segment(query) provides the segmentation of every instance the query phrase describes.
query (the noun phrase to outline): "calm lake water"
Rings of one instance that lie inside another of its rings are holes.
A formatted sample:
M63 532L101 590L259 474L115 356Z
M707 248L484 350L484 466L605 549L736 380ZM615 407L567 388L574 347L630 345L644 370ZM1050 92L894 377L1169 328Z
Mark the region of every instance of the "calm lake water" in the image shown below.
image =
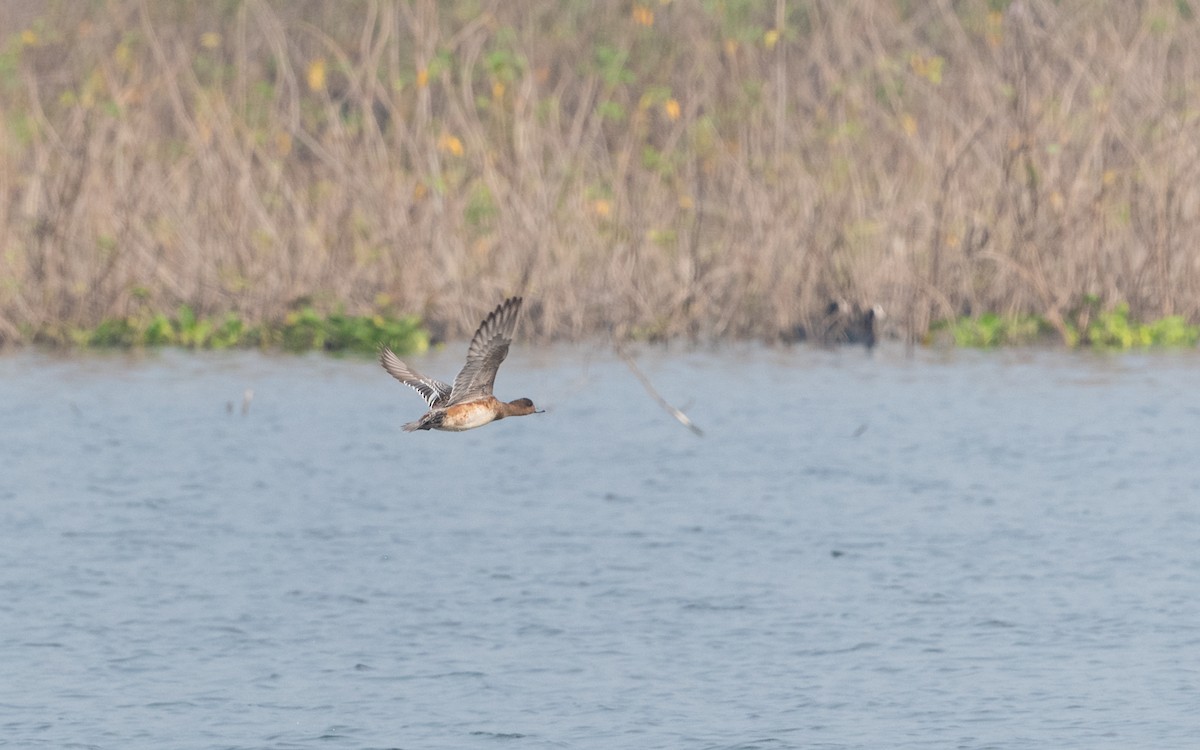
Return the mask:
M1103 356L1057 352L960 352L729 348L708 352L642 350L637 359L666 399L685 408L707 434L697 438L659 409L621 362L599 348L533 349L518 342L497 379L500 397L531 397L549 413L505 421L468 433L401 433L400 425L423 412L421 399L366 359L167 351L136 356L9 353L0 361L0 746L62 748L1136 748L1195 747L1200 731L1200 396L1197 354ZM466 347L459 343L412 361L422 370L450 380ZM255 392L247 415L239 409L247 388Z

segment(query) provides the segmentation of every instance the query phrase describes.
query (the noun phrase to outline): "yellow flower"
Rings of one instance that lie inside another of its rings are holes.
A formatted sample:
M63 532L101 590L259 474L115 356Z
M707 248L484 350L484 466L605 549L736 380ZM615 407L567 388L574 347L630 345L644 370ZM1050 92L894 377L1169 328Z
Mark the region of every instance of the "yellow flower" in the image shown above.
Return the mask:
M943 70L945 59L940 56L926 57L915 53L909 57L910 66L915 73L936 85L941 83Z
M326 82L326 62L324 58L316 58L309 63L307 70L307 83L310 90L315 92L324 90Z
M221 44L221 35L215 32L207 32L201 35L200 40L201 45L207 49L215 49Z
M672 121L678 120L681 113L680 103L675 98L669 98L663 105L663 110L668 119Z
M608 218L611 214L611 203L605 199L597 199L592 202L591 207L594 214L601 218Z
M772 50L777 43L780 37L780 32L776 29L770 29L764 33L764 44L767 50Z
M132 59L132 49L128 43L122 42L117 45L113 52L114 60L124 68L128 70Z
M423 68L417 72L417 76L416 83L419 88L425 88L428 84L428 78L429 76L427 68Z
M448 153L454 156L462 156L464 152L464 148L461 141L456 137L447 133L443 133L439 138L438 143L438 149L444 153Z
M645 6L639 5L634 5L632 12L632 18L635 23L648 27L653 25L654 21L654 15L653 11Z
M988 44L993 47L997 47L1003 42L1003 23L1004 17L1002 13L998 11L991 11L987 17L987 29L986 36Z
M21 42L26 46L35 46L38 42L38 38L36 33L30 29L25 29L20 32Z

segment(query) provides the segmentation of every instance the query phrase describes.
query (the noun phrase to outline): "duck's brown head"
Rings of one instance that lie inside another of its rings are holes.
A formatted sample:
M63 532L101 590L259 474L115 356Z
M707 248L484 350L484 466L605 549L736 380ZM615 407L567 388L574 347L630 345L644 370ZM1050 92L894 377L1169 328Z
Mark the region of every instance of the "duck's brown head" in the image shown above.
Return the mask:
M543 413L543 411L535 409L533 402L527 398L521 398L507 403L508 408L507 411L509 416L519 416L537 413Z

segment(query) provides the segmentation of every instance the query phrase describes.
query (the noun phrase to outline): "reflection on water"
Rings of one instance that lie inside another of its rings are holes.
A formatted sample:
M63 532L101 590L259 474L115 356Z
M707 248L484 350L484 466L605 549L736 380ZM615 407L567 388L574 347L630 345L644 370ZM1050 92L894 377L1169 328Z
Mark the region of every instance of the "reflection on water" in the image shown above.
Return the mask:
M532 398L549 413L460 434L400 432L424 404L367 360L237 353L59 356L19 352L0 359L0 737L20 747L664 747L1187 747L1194 741L1200 518L1194 436L1200 408L1191 354L1104 357L1050 352L956 353L733 349L703 353L642 352L639 363L667 399L685 407L707 435L698 439L657 407L618 359L583 349L530 350L515 350L498 377L498 396ZM450 378L462 358L459 346L420 361L420 370Z

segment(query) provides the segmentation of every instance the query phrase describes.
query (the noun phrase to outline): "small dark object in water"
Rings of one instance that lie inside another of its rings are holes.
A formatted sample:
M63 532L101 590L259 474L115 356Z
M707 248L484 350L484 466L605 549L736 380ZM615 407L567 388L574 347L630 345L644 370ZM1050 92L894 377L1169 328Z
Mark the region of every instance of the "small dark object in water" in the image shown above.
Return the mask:
M849 304L835 300L828 304L822 326L821 342L827 345L844 344L863 344L869 351L877 343L876 322L884 317L882 308L876 305L864 310L857 304Z
M821 317L816 321L811 330L800 324L780 333L780 338L787 343L799 343L810 339L823 346L852 345L863 345L869 350L873 348L877 342L876 323L885 317L883 310L880 306L876 305L864 310L860 305L834 300L829 303Z

